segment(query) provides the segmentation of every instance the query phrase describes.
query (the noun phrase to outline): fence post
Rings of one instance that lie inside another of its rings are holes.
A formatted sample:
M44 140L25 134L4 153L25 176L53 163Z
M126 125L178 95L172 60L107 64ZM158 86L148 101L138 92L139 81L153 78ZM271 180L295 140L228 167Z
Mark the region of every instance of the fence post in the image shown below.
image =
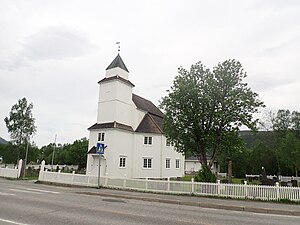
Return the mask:
M39 172L39 176L38 180L42 180L43 182L44 178L44 174L45 166L45 161L44 159L41 163L40 171Z
M191 194L195 193L194 192L194 178L191 178Z
M280 183L276 182L276 188L277 200L280 200L280 195L279 184Z
M145 188L145 190L148 190L148 177L146 177Z
M124 174L123 187L124 188L126 188L126 174Z
M90 172L87 174L88 178L87 183L87 187L89 187L90 179L90 173L92 172Z
M170 177L168 177L167 180L168 184L167 182L167 191L170 191Z
M107 186L108 182L108 173L106 173L105 182L105 186Z
M248 196L248 188L247 181L244 181L244 185L245 191L244 190L245 194L245 198L249 197Z
M221 186L220 180L217 180L217 195L220 196L220 184Z
M72 174L72 184L71 182L72 186L74 183L75 171L73 171Z
M20 159L18 165L18 173L17 178L18 178L22 177L24 172L23 171L23 161L24 160Z
M57 176L57 178L56 178L59 183L60 181L60 176L61 178L60 173L62 171L58 170L56 174Z

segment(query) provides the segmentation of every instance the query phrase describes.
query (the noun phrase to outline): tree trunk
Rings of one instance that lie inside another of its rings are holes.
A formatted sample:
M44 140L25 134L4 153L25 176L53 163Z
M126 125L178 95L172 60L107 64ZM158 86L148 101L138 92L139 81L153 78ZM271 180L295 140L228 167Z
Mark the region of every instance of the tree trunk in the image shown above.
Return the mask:
M199 141L197 144L197 153L198 151L197 157L203 169L203 167L208 167L207 162L206 154L204 149L203 144L202 145Z

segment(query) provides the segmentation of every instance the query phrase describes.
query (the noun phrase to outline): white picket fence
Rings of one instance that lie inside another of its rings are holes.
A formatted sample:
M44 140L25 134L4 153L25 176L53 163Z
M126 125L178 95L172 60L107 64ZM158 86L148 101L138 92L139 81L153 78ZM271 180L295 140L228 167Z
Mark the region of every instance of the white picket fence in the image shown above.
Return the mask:
M4 167L5 168L0 168L0 177L11 178L18 178L19 174L19 170L17 169L8 168Z
M115 178L105 177L101 177L100 182L101 186L115 188L136 190L154 192L180 194L191 194L205 196L215 196L245 199L277 200L286 199L293 201L300 201L300 188L294 187L280 187L277 182L277 186L265 186L242 184L230 184L214 183L184 182L179 181L161 180L137 179ZM58 183L63 184L84 186L89 187L98 187L98 180L97 176L92 176L76 174L44 171L40 171L39 177L39 181Z
M0 167L0 177L10 178L14 178L16 179L20 177L21 169L23 160L21 159L20 158L18 165L18 167L15 166L13 167L4 166L6 167Z
M282 176L280 175L278 176L279 181L289 182L293 180L295 180L300 181L300 177L288 176ZM248 178L254 178L258 179L261 175L246 174L245 177ZM267 175L268 180L269 179L273 179L278 177L276 175L275 175Z

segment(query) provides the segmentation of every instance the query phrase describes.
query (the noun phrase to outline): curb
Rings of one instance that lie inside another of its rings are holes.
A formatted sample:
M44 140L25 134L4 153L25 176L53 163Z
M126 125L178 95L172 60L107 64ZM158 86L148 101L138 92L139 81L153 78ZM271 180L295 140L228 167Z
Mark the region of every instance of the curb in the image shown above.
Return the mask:
M92 195L106 197L110 197L127 199L131 199L144 201L151 202L156 202L170 204L181 205L199 207L206 208L221 209L223 210L240 211L256 213L272 214L279 215L300 216L300 211L290 210L285 210L266 208L251 207L245 206L235 206L231 205L219 204L204 202L183 201L179 200L166 199L156 198L142 197L126 195L110 194L105 193L85 192L74 192L78 194L88 195Z

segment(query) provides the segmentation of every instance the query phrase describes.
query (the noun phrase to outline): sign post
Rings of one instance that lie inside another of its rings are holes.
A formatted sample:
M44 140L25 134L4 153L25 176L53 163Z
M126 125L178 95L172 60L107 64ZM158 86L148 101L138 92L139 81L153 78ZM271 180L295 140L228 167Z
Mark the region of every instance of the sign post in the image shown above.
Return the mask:
M104 154L104 149L107 147L102 143L97 143L96 153L99 155L98 171L98 188L100 188L100 176L101 176L100 174L101 170L100 172L101 164L101 155Z

